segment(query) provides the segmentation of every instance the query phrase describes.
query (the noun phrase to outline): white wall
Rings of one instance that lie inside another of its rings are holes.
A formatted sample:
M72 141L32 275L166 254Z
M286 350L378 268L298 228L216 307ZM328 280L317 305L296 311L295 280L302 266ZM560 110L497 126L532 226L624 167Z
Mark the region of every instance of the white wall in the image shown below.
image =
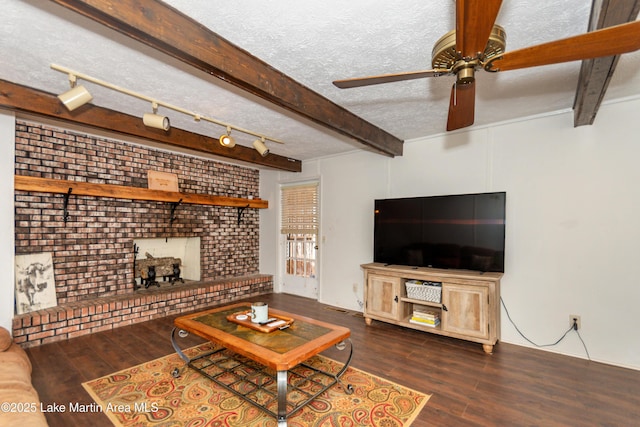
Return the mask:
M539 344L553 343L569 328L569 314L581 315L581 335L593 360L640 369L640 333L635 315L640 299L640 223L637 216L640 211L640 166L640 145L634 135L640 134L640 124L636 112L640 110L640 99L602 106L594 125L574 128L572 112L464 132L443 134L437 137L405 143L404 155L393 159L362 152L303 163L303 174L293 175L301 180L307 173L320 177L322 186L321 247L320 302L352 309L360 309L363 277L360 264L372 261L373 202L375 198L499 191L507 191L506 272L502 281L502 296L515 323L528 338ZM278 262L273 245L276 235L278 206L270 204L269 223L261 223L261 246L268 247L270 255L260 261ZM561 344L544 349L582 358L587 356L578 336L571 332ZM277 197L279 182L292 179L291 174L269 172L261 175L266 192ZM518 335L502 309L502 341L527 346L532 346ZM277 266L264 266L277 272Z
M507 192L508 216L507 223L506 274L503 282L502 295L517 325L536 343L552 343L567 326L569 314L579 314L582 320L581 334L593 360L640 369L640 334L636 315L640 298L640 265L638 261L640 236L638 213L640 209L640 192L636 186L640 181L640 146L634 137L640 130L637 114L640 100L602 106L594 125L572 129L566 126L572 119L572 114L568 114L495 128L494 182ZM577 336L572 333L566 341L550 350L583 357L585 352ZM503 319L503 340L518 343L524 342Z
M302 173L287 173L261 170L261 197L269 200L269 209L261 210L260 269L262 273L274 274L274 287L277 293L282 291L282 249L279 245L278 215L280 211L279 196L280 185L313 179L320 180L320 235L318 256L321 264L318 278L320 283L318 301L328 304L360 311L363 296L361 263L370 262L373 242L373 199L387 197L388 167L388 158L373 153L359 152L345 155L304 162Z
M259 216L260 221L259 236L259 271L263 274L270 274L274 276L274 292L281 292L281 288L277 279L278 256L279 240L278 236L279 232L278 226L279 204L279 191L278 180L280 175L277 171L265 170L260 170L260 185L259 194L261 198L268 201L269 209L260 209Z
M0 325L12 332L12 321L14 314L14 255L15 251L14 234L14 176L15 116L9 112L0 109L0 270L5 274L4 279L0 284Z
M374 199L388 197L388 182L389 167L388 158L373 153L358 153L321 160L319 168L322 176L320 242L321 247L320 258L321 265L319 295L319 301L331 305L362 311L363 297L363 273L358 265L371 261L373 242L373 221Z

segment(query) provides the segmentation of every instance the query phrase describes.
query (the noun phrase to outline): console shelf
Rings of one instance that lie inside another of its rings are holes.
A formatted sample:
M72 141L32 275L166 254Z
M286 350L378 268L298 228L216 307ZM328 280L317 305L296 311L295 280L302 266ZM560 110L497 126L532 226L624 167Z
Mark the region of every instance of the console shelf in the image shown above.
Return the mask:
M399 300L405 303L411 303L418 304L426 306L436 307L441 308L443 304L415 299L403 297Z
M449 270L391 265L373 263L362 265L365 275L365 300L364 315L367 325L371 324L373 319L422 331L482 343L485 353L493 353L493 347L500 338L500 285L501 273L483 273L464 270ZM441 302L433 302L407 297L405 282L409 280L418 280L442 283ZM440 323L433 327L414 323L410 321L415 310L434 312L440 319Z

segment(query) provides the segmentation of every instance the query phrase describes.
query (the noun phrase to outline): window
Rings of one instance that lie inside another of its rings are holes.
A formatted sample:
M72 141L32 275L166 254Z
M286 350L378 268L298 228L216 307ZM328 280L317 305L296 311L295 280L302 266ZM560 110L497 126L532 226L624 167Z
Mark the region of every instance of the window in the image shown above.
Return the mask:
M285 261L286 274L303 277L316 277L316 256L318 229L318 183L312 183L305 184L283 187L281 204L282 208L281 233L286 236Z
M315 278L316 274L316 261L315 256L316 250L316 235L306 234L286 234L286 241L285 257L286 261L286 274L295 276Z

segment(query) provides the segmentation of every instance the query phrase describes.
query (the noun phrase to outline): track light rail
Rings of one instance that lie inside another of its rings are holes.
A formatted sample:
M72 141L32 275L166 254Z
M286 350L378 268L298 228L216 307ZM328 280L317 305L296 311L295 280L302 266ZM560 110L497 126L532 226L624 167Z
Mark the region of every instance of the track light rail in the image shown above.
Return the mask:
M148 96L119 86L91 76L82 73L57 64L51 64L50 66L53 70L61 72L69 75L69 79L72 86L76 83L78 79L84 80L121 93L149 102L154 108L161 107L190 116L196 121L205 121L242 133L254 136L262 140L266 140L284 145L283 141L243 128L197 113L193 111L164 102Z

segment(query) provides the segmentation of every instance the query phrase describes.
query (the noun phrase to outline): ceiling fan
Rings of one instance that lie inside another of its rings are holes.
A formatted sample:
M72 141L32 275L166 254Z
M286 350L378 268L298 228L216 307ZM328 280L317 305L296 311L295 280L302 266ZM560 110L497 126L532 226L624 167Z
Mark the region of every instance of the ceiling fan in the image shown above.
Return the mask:
M456 29L446 34L436 42L432 52L432 69L428 70L337 80L332 83L339 88L351 88L392 82L447 75L457 75L451 91L447 125L447 132L473 125L475 108L475 72L483 69L490 72L499 72L523 68L622 54L640 49L640 21L618 25L563 39L521 49L505 52L506 34L502 27L494 23L501 6L502 0L456 0Z

